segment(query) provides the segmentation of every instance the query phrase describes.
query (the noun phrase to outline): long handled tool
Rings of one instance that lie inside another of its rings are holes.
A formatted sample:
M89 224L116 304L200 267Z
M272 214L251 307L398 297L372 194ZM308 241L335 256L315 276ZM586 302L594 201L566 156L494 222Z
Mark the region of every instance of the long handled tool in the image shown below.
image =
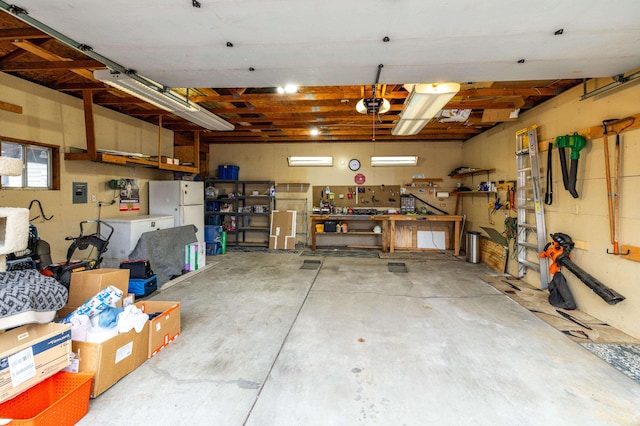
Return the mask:
M615 222L613 204L611 180L610 161L609 157L608 134L607 124L616 120L607 120L603 122L603 146L605 162L605 173L607 193L610 234L610 241L612 245L614 244L615 232Z
M614 191L613 209L614 217L614 232L613 251L615 254L619 254L619 228L620 224L619 211L620 194L619 189L619 183L621 171L621 163L620 140L620 135L616 133L615 154L615 173L613 189Z

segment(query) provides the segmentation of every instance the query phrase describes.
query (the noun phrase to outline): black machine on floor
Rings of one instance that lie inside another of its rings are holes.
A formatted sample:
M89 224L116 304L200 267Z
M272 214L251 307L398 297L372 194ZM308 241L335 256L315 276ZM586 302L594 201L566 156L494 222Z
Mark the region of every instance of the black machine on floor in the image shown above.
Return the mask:
M547 243L544 250L539 257L547 257L553 260L549 268L552 275L559 272L561 267L564 266L590 288L600 297L609 304L613 305L625 300L625 297L605 285L582 269L571 260L570 253L575 244L569 235L562 233L555 233L551 235L552 242Z
M50 245L45 241L40 239L38 233L37 229L33 224L29 224L29 231L27 248L19 252L13 253L7 255L7 271L23 270L28 269L36 269L40 270L52 263L50 253Z
M69 288L71 273L99 268L103 260L103 256L107 249L109 241L114 231L113 227L107 223L100 220L88 220L80 222L80 235L77 237L66 237L66 240L71 240L72 242L67 252L66 262L49 265L42 270L42 274L52 276L57 279L60 283Z

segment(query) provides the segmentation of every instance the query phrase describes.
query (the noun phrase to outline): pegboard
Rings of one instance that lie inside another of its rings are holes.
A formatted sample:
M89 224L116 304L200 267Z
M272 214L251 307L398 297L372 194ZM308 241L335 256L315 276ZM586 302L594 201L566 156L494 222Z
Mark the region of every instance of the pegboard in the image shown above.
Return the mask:
M357 186L330 186L329 190L333 195L333 207L384 208L400 208L400 185L365 185ZM327 201L326 186L313 186L313 206L319 207L321 200ZM351 198L348 197L351 193Z

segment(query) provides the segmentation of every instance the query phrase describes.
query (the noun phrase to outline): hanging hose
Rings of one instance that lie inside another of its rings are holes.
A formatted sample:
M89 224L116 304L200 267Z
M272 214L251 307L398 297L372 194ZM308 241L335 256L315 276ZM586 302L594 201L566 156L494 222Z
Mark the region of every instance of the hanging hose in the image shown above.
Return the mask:
M46 221L52 220L53 216L54 215L47 217L44 212L42 205L40 201L36 199L35 199L30 202L30 203L28 207L29 212L35 202L38 206L41 214L29 220L33 221L41 217Z
M507 243L507 247L509 247L512 240L516 242L517 236L517 217L505 216L504 227L504 234L506 238ZM513 259L517 259L517 250L514 249L511 255Z

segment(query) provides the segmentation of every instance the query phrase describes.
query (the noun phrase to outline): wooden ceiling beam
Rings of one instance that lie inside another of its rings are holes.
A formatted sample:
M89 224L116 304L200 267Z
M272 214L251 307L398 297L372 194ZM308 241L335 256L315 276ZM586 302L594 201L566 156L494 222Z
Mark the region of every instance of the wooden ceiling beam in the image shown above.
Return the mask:
M0 29L0 40L32 39L51 39L52 37L45 33L41 31L31 27L27 28L22 28Z
M0 70L7 72L26 71L50 71L61 70L84 69L98 69L103 68L106 66L98 61L90 59L84 59L82 60L74 60L44 61L22 62L5 62L0 65Z
M217 96L209 95L202 95L190 96L190 100L197 103L208 102L250 102L268 101L273 102L279 97L286 102L295 102L302 101L356 99L358 100L364 96L359 89L351 90L333 89L333 91L314 93L281 94L273 93L258 93L260 94L245 93L239 96L229 95L221 95ZM476 89L463 89L456 94L456 98L489 97L518 96L526 97L533 96L544 96L542 97L554 96L558 94L557 89L551 88L480 88ZM403 90L387 93L383 96L388 100L395 99L405 99L409 93Z

